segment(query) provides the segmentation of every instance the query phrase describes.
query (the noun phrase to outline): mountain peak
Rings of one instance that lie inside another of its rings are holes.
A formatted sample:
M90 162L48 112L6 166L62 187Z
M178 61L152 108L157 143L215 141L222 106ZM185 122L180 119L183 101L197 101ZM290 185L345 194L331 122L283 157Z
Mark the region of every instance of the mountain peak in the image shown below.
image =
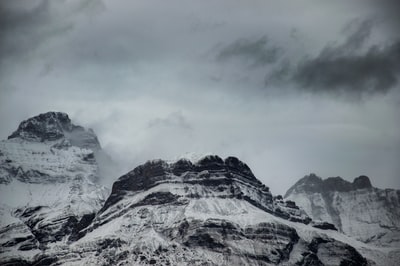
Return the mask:
M71 131L73 127L70 119L66 113L58 112L46 112L30 118L21 122L17 130L12 133L7 139L20 138L26 140L37 140L41 141L50 140L56 140L62 138L64 135L63 131Z
M62 139L67 139L72 145L84 148L89 148L95 150L101 149L97 137L91 129L87 130L83 126L74 125L68 115L62 112L46 112L30 118L20 123L17 130L12 133L8 138L9 139L19 138L24 140L41 142L48 141L54 141Z
M294 192L300 192L313 193L317 192L324 193L332 191L345 192L359 189L372 188L372 185L369 178L363 175L355 178L353 182L347 181L340 177L330 177L326 179L323 179L312 173L312 174L303 177L297 182L286 192L285 197L287 197Z
M139 193L150 189L161 184L198 184L202 189L190 192L191 197L199 197L201 193L206 193L205 197L208 197L209 190L227 197L235 197L240 198L245 197L245 192L241 190L243 186L253 188L257 190L256 194L266 198L259 204L257 200L249 200L253 204L257 205L267 204L272 204L272 196L268 188L257 179L247 165L236 157L228 157L224 159L216 155L208 155L195 162L182 158L175 162L169 162L161 160L151 160L137 167L128 173L120 177L113 185L111 194L104 207L103 211L120 201L124 196L133 193ZM268 211L275 212L272 209Z
M366 175L362 175L354 179L353 184L353 186L357 189L368 188L372 188L372 185L370 180L369 177L365 176Z

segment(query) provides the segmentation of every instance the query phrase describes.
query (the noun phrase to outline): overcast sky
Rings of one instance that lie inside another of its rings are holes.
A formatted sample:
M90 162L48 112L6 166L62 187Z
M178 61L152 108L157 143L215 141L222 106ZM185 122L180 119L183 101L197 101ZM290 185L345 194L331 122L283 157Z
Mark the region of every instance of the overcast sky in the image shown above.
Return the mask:
M340 176L348 180L363 174L368 175L376 187L400 188L400 40L398 32L400 10L396 0L338 0L332 1L310 0L285 1L267 0L232 0L110 1L72 1L0 0L0 137L5 140L23 119L48 111L62 111L68 113L75 123L94 129L106 151L127 170L153 158L171 159L188 152L217 154L223 157L234 155L247 163L259 179L269 186L274 194L282 194L301 177L312 172L322 177Z

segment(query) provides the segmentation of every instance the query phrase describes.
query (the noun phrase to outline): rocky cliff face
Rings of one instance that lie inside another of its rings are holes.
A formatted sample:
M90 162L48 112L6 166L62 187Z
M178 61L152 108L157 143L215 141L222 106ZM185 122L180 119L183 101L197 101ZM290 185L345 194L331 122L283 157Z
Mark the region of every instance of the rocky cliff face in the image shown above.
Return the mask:
M286 193L285 198L295 201L315 220L322 220L332 223L341 231L348 235L367 243L371 243L382 246L388 246L400 248L400 191L392 189L378 189L373 187L368 177L362 176L355 178L353 182L346 181L339 177L329 178L324 180L312 174L301 179L292 187Z

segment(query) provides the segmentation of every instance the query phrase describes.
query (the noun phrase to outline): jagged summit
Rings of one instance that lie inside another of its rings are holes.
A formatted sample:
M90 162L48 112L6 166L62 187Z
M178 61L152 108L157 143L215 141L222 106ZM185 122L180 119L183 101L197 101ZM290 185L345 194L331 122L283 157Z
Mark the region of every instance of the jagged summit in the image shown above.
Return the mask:
M372 185L370 180L369 177L365 176L366 175L362 175L354 179L353 183L353 187L357 189L370 188L372 188Z
M100 144L95 134L91 128L87 130L83 127L78 125L74 125L68 115L62 112L47 112L30 118L20 123L17 130L12 133L8 138L9 139L19 138L28 141L39 141L37 142L54 141L64 139L70 142L71 145L77 146L83 148L89 148L93 150L97 150L100 149Z
M122 199L125 194L129 192L138 192L150 189L163 183L175 183L179 182L193 184L198 184L207 187L212 187L212 190L217 190L221 193L228 187L237 182L257 188L266 197L265 202L272 202L272 197L268 187L262 184L254 175L247 164L235 157L230 156L224 159L216 155L207 155L194 162L188 159L182 158L174 162L169 162L162 160L152 160L140 165L128 173L120 177L113 185L111 194L105 205L104 210ZM233 195L239 192L231 188L228 192Z
M70 119L66 113L58 112L47 112L30 118L21 122L17 130L10 135L7 139L17 138L21 138L27 140L38 140L42 141L49 140L56 140L64 137L64 132L72 131L74 127Z
M372 187L369 177L363 175L356 178L351 182L347 181L340 177L330 177L326 179L323 179L312 172L310 175L305 176L297 182L285 193L285 198L294 192L314 192L327 193L331 191L345 192L360 189L367 189Z

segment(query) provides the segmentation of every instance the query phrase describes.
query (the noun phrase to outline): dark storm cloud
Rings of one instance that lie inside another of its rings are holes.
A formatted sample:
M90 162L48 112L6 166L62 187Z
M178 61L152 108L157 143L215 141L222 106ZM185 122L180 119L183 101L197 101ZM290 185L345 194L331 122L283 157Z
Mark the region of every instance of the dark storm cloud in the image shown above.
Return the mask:
M399 36L398 30L400 25L400 1L396 0L384 0L378 1L370 0L369 2L374 8L380 12L379 16L390 25L395 35Z
M326 53L322 53L316 58L301 63L292 77L294 82L306 90L318 92L342 92L351 94L372 93L385 93L389 90L397 85L400 71L400 43L396 43L383 47L374 47L370 49L363 55L338 55L332 52Z
M338 47L327 47L323 53L329 53L330 49L334 53L342 54L355 52L358 49L362 48L365 43L371 35L372 29L376 21L369 19L361 21L358 19L352 21L344 28L343 32L348 35L346 42L342 45Z
M280 51L280 49L270 44L266 36L264 36L256 40L240 39L229 45L223 48L218 54L216 58L220 61L226 61L232 59L238 59L242 60L247 63L250 63L251 66L260 66L276 62Z
M343 44L339 45L328 45L315 57L305 59L293 67L289 62L285 63L268 78L267 82L274 81L280 82L284 81L294 82L294 86L305 91L326 93L342 94L355 96L359 96L363 94L373 94L386 93L397 85L399 80L400 66L400 42L396 42L384 45L373 45L365 50L365 48L375 22L371 20L355 21L348 24L347 32L354 28L353 32L349 35Z
M51 35L61 31L62 32L70 27L70 25L63 25L64 27L57 29L53 29L50 31L41 28L51 21L51 14L49 11L49 1L41 1L30 9L25 7L10 4L9 2L2 1L0 7L0 32L2 37L0 40L1 45L0 46L2 57L18 54L25 50L30 50L41 43L44 35Z
M74 25L73 20L78 14L83 13L90 15L100 11L104 6L101 1L87 0L74 3L70 5L64 2L55 3L47 0L33 1L26 1L17 0L13 1L1 1L0 6L0 52L2 61L11 58L15 61L23 58L35 51L39 47L44 44L53 37L63 35L73 29Z

